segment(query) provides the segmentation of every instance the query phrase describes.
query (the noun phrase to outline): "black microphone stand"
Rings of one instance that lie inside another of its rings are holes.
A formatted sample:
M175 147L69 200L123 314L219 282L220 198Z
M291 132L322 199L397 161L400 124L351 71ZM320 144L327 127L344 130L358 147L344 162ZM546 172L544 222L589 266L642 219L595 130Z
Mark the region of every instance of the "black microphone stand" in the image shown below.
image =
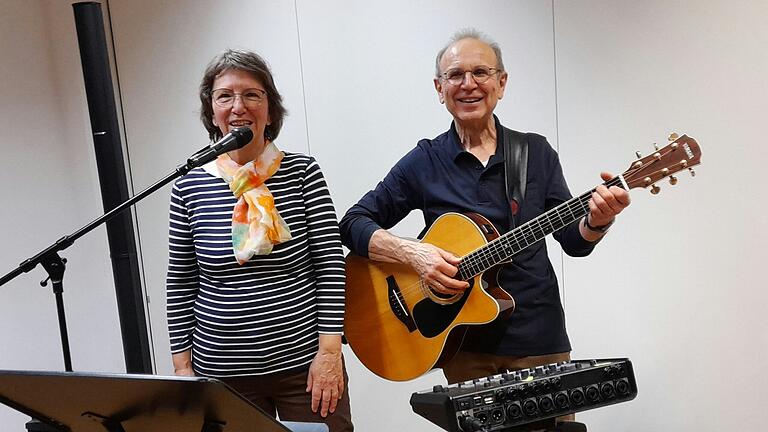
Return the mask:
M186 164L180 165L172 172L149 187L73 233L62 237L53 244L32 257L22 262L18 267L7 274L0 279L1 286L23 273L29 272L40 263L48 274L48 278L41 282L41 286L45 286L50 279L56 300L58 320L64 361L65 371L72 372L71 358L63 300L63 279L66 266L66 259L61 257L59 253L73 244L76 240L176 178L184 175L194 168L198 167L216 158L219 154L242 147L251 140L252 134L250 130L244 131L239 128L232 131L235 136L233 140L228 141L228 145L219 145L207 146L194 154L187 160Z

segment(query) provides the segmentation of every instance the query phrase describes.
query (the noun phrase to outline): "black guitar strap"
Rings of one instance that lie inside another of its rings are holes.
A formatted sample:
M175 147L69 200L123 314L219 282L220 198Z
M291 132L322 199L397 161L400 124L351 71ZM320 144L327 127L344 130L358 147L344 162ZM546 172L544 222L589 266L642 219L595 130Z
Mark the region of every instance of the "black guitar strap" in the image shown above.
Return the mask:
M528 142L527 137L523 133L511 130L502 126L503 140L505 159L505 167L506 193L507 201L510 205L509 220L511 229L516 226L516 218L525 196L527 177L528 147Z

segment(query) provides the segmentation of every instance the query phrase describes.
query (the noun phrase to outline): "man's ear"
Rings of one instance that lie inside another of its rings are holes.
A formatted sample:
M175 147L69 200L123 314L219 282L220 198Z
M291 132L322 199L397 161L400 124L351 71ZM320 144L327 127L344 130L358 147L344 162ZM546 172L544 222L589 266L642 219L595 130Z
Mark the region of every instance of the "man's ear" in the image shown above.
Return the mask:
M434 78L433 80L435 88L438 94L439 98L439 102L444 105L444 99L442 91L442 83L441 83L439 78Z
M508 75L506 71L504 71L499 78L499 80L500 90L498 100L502 99L504 95L508 77Z

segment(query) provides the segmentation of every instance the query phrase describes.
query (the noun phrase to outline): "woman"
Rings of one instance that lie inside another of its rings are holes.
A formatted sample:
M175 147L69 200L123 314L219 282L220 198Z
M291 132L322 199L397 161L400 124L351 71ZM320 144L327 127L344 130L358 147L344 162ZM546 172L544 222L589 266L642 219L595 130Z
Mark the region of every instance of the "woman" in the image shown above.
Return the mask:
M242 148L220 156L217 160L195 169L173 184L170 212L169 266L167 279L168 319L174 368L177 375L199 375L220 378L265 411L284 420L327 423L331 431L353 431L341 348L344 308L344 263L334 208L320 168L311 156L280 152L275 145L286 111L265 60L252 52L227 50L209 63L200 86L201 119L213 142L236 127L250 127L254 139Z

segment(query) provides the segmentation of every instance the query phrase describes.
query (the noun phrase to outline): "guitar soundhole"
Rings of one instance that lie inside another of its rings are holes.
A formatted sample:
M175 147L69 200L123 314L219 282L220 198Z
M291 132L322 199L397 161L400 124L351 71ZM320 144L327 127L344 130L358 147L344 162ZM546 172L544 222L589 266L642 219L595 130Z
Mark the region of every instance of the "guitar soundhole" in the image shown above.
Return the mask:
M456 295L452 294L447 294L436 291L430 287L430 291L431 291L433 295L441 299L450 299Z
M423 291L429 299L438 304L445 305L452 304L460 300L463 296L465 292L461 292L456 294L447 294L439 292L430 286L426 285L423 281L421 282ZM472 279L468 281L470 284L470 288L474 282Z

